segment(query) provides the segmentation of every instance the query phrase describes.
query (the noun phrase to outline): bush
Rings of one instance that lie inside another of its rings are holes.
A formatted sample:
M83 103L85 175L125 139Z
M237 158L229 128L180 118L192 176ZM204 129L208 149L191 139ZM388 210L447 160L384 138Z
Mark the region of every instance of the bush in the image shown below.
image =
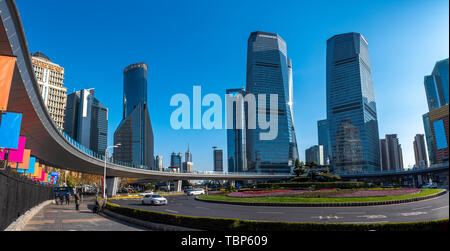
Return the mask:
M221 231L312 231L367 231L371 230L382 231L448 231L448 218L440 220L406 223L385 223L363 224L331 223L326 224L318 223L281 222L259 221L220 218L187 216L164 213L142 210L133 208L121 207L107 202L106 208L116 213L146 221L185 227L202 230Z
M363 182L288 182L286 183L267 183L259 184L258 183L257 188L290 188L305 189L313 187L315 189L325 189L334 188L347 189L362 188L366 188L367 184Z

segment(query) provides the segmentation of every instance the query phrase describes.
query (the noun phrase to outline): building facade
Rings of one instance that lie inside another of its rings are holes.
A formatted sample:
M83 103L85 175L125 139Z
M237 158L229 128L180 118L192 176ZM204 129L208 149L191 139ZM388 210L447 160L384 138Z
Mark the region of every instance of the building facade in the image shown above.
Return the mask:
M64 129L64 113L66 105L66 94L67 88L64 87L64 68L55 63L51 61L49 57L40 52L31 53L33 69L38 83L43 100L45 104L50 115L53 119L56 124L61 130Z
M324 164L328 165L330 163L331 153L329 145L330 145L329 130L328 121L325 119L317 122L318 130L318 145L322 145L323 146Z
M246 118L245 120L246 108L245 110L246 104L243 98L245 96L245 92L244 87L240 89L227 89L226 92L227 96L234 99L232 103L231 111L229 111L227 106L227 113L232 111L232 115L231 121L232 125L229 129L227 126L227 156L228 172L243 172L248 171L247 164L247 155L246 132ZM230 119L228 116L226 120Z
M449 151L448 147L449 143L449 103L443 106L432 111L428 113L430 125L431 134L432 134L434 154L435 154L434 158L437 163L447 162L449 159Z
M324 149L322 145L315 145L305 150L305 159L306 163L309 163L313 162L321 166L325 164L324 157Z
M256 172L285 173L290 173L298 156L298 152L293 119L293 97L292 62L288 59L286 43L279 35L265 32L258 31L251 33L248 40L247 67L246 94L253 94L256 98L256 108L266 106L266 113L260 115L265 117L265 121L270 121L270 115L277 115L278 125L277 135L275 139L267 140L261 139L261 134L267 133L270 129L261 129L258 125L255 130L247 128L246 135L248 170ZM270 110L270 94L278 95L277 110ZM261 103L257 96L261 94L266 94L266 99L265 104ZM257 111L255 115L257 122L259 120Z
M153 170L155 165L154 154L154 142L152 126L151 124L147 99L147 74L148 68L145 63L137 63L126 67L123 73L124 77L123 106L123 118L114 134L114 144L122 143L120 147L114 149L114 153L115 159L122 162L129 163L135 167Z
M381 163L382 171L403 170L403 160L402 149L396 134L386 134L385 139L381 139L380 142Z
M100 154L104 154L107 145L108 123L108 110L99 100L94 97L94 89L84 89L79 91L72 93L67 96L67 101L65 113L64 132L81 144Z
M170 165L172 168L176 168L181 169L182 167L182 154L180 153L176 154L174 151L171 155L171 163Z
M414 138L413 145L414 148L415 162L416 167L421 168L428 167L428 159L424 134L417 134Z
M213 154L213 161L214 165L213 170L216 172L223 172L223 151L220 149L214 149Z
M161 171L163 171L163 156L159 155L157 155L155 159L155 162L156 170Z
M432 128L434 128L430 122L430 112L431 112L444 106L449 104L449 59L447 58L436 63L431 74L424 77L424 84L428 106L429 108L429 112L423 115L423 120L425 135L427 143L428 154L429 158L429 164L435 164L440 162L436 158L437 154L436 144Z
M376 105L372 78L367 40L360 33L347 33L334 36L327 41L326 81L327 85L327 118L329 126L330 148L332 154L330 164L336 172L348 173L361 172L373 172L380 171L380 156L378 127Z

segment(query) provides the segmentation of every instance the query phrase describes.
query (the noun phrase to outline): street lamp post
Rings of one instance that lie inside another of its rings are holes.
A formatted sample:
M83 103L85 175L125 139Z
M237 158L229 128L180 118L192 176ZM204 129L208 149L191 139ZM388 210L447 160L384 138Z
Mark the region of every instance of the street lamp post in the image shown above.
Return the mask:
M107 154L107 150L110 148L116 148L120 146L122 144L120 143L117 144L112 146L108 146L105 150L105 152L104 159L105 157L104 167L103 184L103 198L106 199L107 199L106 190L106 170Z

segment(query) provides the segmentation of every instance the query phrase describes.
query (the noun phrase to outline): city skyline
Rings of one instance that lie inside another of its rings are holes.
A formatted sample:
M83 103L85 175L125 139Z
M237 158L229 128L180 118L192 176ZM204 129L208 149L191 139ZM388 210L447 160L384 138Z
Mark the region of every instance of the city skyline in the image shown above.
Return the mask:
M291 32L287 32L282 29L277 30L276 27L261 28L257 27L251 28L247 27L246 35L233 36L230 42L237 43L241 48L238 56L232 55L240 60L239 67L235 67L240 80L227 82L228 78L224 78L222 83L213 83L218 80L199 77L197 81L204 82L202 84L209 94L209 92L218 93L225 93L213 90L212 86L224 88L237 87L244 84L245 67L241 67L246 61L242 60L245 56L245 39L251 31L262 30L280 34L287 42L290 53L289 54L294 63L294 104L297 140L299 144L300 159L304 160L303 152L307 148L317 143L316 125L317 121L325 117L325 90L324 72L325 66L324 61L325 43L326 39L321 38L322 43L321 50L323 51L316 55L323 56L319 63L313 64L309 67L313 67L321 68L320 81L313 84L316 86L321 85L312 91L308 89L313 81L306 81L302 74L315 74L318 71L312 71L308 73L308 68L304 65L308 58L297 52L293 53L292 50L297 51L299 46L291 36ZM414 135L419 133L423 133L423 128L421 115L426 112L426 104L425 91L423 85L423 76L428 75L436 62L448 57L448 50L425 58L427 65L423 71L416 74L421 76L414 80L415 84L413 90L417 90L413 94L408 96L410 90L402 89L401 87L393 86L388 89L394 91L400 89L410 101L404 103L410 107L408 112L412 114L408 116L397 118L395 116L404 115L400 110L405 106L395 106L395 102L385 102L385 100L391 98L380 86L384 86L376 79L388 78L387 79L394 77L394 72L385 72L380 74L381 68L379 68L380 62L380 58L387 57L382 45L378 44L380 38L372 37L371 33L357 27L350 31L360 32L365 35L371 43L370 47L375 91L377 99L377 105L382 108L377 107L379 116L380 136L385 134L394 133L399 135L400 142L404 147L406 163L405 167L414 163L414 156L412 144ZM211 145L217 145L219 148L226 149L226 131L209 131L194 132L185 131L167 132L171 128L167 125L170 116L161 116L163 119L154 122L155 140L155 154L164 156L165 161L164 166L167 166L168 157L173 149L180 151L184 149L187 142L191 142L191 150L195 156L205 156L205 161L196 160L196 169L203 170L212 170L212 155L210 158L210 149ZM164 86L158 78L154 79L152 76L165 73L158 70L159 61L149 58L135 59L135 61L146 61L149 65L149 97L150 115L153 119L155 111L157 116L164 113L158 113L157 109L163 109L171 111L168 103L170 99L160 98L151 99L159 94ZM74 89L74 85L78 89L95 87L103 101L105 96L113 93L105 90L101 84L98 88L96 82L88 83L73 83L77 81L75 75L82 73L71 67L72 63L64 63L64 60L56 60L65 68L67 77L65 83L69 90ZM109 105L115 102L120 104L119 100L112 101L112 97L107 99L106 107L111 107L111 122L109 125L109 132L114 131L117 125L117 118L112 117L122 116L117 109L117 104ZM30 45L33 51L41 50L52 58L64 57L64 54L53 53L53 47L35 47L35 36L30 35ZM317 110L315 109L309 113L304 111L310 107L302 107L300 104L304 103L304 98L309 95L318 99L315 93L319 93L321 103L316 101ZM180 141L178 146L171 145L169 150L160 147L165 142L172 141L175 136L180 137L186 133L186 138ZM202 146L194 140L197 136L204 140L218 134L216 142L211 142L211 144ZM117 76L117 72L113 72L113 68L103 69L99 73ZM403 59L399 70L404 70L409 67L408 61ZM197 82L193 81L187 79L181 83L191 86ZM181 92L190 93L179 84L175 86ZM28 32L29 28L26 18L24 20L25 32ZM134 62L125 60L118 64L122 66ZM114 83L121 83L121 78L114 77ZM27 12L27 6L20 6L21 2L18 2L20 8ZM330 37L333 35L343 33L338 31L331 34L324 34ZM194 74L202 75L201 70L193 70ZM397 129L395 123L405 125ZM403 98L398 96L396 101L400 103ZM446 39L442 44L448 44L448 32ZM182 61L187 59L183 57L176 57ZM412 128L403 128L412 123ZM44 43L49 41L45 40L36 43ZM170 45L176 50L175 43ZM74 57L73 53L66 52L66 54L71 54L72 58ZM220 60L225 57L221 56L216 57ZM120 94L120 90L112 96ZM191 45L190 49L198 48ZM114 87L120 87L120 85L114 84ZM104 63L102 59L97 62ZM103 83L103 85L111 85L108 83ZM402 118L406 121L400 122ZM301 47L308 47L301 44ZM384 109L383 106L390 106ZM168 80L167 84L172 83ZM315 54L309 54L310 57ZM169 68L173 70L174 66ZM177 78L173 80L176 82ZM156 69L152 68L153 65Z

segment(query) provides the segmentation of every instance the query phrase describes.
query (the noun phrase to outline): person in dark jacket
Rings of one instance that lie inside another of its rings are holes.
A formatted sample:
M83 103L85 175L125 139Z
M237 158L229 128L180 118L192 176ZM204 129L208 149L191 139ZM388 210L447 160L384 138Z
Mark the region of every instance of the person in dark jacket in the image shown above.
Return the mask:
M60 195L59 193L60 205L63 205L64 199L64 195L61 191Z
M65 196L66 205L69 205L70 203L70 194L68 191Z
M59 195L56 191L55 193L55 201L56 205L58 205Z
M74 196L75 203L76 207L76 210L79 210L80 199L80 195L79 195L78 191L77 191Z

